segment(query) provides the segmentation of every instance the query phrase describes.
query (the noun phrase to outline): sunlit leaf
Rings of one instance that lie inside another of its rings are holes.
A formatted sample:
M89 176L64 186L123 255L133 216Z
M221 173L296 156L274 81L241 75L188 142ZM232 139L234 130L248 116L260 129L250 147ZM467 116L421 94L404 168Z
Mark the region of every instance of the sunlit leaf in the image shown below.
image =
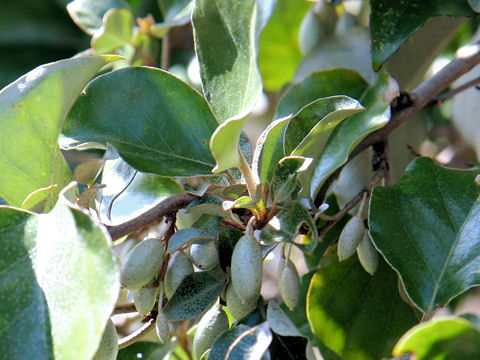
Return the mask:
M106 13L106 16L104 17L102 27L94 33L91 44L96 53L100 54L113 52L118 48L130 43L133 35L133 14L127 9L112 9Z
M238 167L240 164L239 142L241 133L247 117L242 118L231 118L219 125L213 134L210 140L210 148L216 161L216 165L212 172L219 173L233 167Z

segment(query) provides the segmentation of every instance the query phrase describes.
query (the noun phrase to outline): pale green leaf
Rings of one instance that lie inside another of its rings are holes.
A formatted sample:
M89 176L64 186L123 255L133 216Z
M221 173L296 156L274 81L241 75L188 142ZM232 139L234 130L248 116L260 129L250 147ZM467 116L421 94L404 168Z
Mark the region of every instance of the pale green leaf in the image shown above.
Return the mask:
M210 148L216 161L216 166L212 171L215 173L219 173L233 167L238 167L240 164L241 158L239 146L240 136L246 120L246 116L242 118L231 118L219 125L213 134L210 140Z

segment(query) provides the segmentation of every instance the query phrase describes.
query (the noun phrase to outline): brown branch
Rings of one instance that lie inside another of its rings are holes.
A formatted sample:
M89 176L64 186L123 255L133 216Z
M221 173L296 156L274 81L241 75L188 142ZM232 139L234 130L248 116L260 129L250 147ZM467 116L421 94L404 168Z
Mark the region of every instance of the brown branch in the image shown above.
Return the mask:
M185 207L198 197L197 196L189 193L183 193L181 194L174 195L164 200L151 209L135 218L122 224L114 226L107 226L107 229L113 241L160 220L162 217Z
M117 305L116 305L112 313L112 315L119 314L132 313L137 311L135 307L134 303L122 303Z
M155 318L151 318L141 327L132 333L123 338L119 340L118 345L118 349L122 349L132 344L137 341L142 337L154 326L155 326L156 319Z
M363 189L339 211L339 212L332 216L327 216L323 215L321 218L328 221L323 227L319 229L319 237L323 236L339 221L354 207L361 201L365 194L369 195L371 192L374 186L378 184L385 176L389 172L384 168L377 172L368 185Z
M448 87L461 76L468 72L475 66L480 63L480 44L476 43L471 45L471 51L467 54L463 54L457 57L444 67L432 77L424 81L408 95L409 101L406 106L392 106L392 113L390 121L382 128L370 134L360 142L350 154L346 163L335 171L326 181L320 190L315 202L317 204L322 203L327 189L339 175L343 167L347 163L363 151L374 144L386 140L391 133L402 125L417 112L425 107L435 96ZM405 97L405 93L402 93L401 97Z
M461 85L454 89L445 93L441 94L430 101L429 101L425 107L430 107L440 105L446 101L459 93L468 89L474 86L480 85L480 77L478 77L474 79L462 85Z

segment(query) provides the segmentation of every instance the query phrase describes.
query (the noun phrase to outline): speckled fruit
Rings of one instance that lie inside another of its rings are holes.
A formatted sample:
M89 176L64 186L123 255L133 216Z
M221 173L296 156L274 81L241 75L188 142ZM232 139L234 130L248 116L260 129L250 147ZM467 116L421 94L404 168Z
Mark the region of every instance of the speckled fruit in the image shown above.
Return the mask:
M216 305L206 313L201 319L198 325L193 341L193 348L195 357L198 359L212 346L215 340L221 333L229 328L229 322L226 313Z

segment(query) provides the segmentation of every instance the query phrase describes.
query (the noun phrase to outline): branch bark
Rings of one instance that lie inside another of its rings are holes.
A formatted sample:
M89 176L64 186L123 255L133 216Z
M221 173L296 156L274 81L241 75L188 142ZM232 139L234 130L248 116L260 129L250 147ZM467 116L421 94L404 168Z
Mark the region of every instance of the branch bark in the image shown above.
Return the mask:
M164 216L183 208L190 204L198 196L188 193L183 193L181 194L174 195L164 200L151 209L131 220L119 225L113 226L107 226L107 229L112 239L115 240L129 234L155 222L160 220Z

